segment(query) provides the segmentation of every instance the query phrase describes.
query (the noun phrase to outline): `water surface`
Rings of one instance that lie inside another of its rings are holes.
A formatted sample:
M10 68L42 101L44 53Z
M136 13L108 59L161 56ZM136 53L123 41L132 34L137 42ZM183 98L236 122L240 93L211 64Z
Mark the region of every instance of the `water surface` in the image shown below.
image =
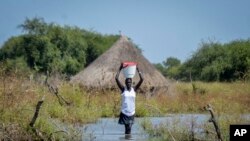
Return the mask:
M161 124L168 126L168 128L172 128L173 126L177 127L186 128L191 130L192 126L191 124L192 124L196 125L195 132L202 132L198 126L206 122L207 122L210 117L210 115L202 114L171 114L165 117L155 117L139 118L135 118L135 123L133 124L131 138L128 139L124 134L125 130L123 125L118 124L118 118L103 118L99 119L96 123L84 125L83 128L83 141L122 141L127 140L144 141L148 139L149 137L146 132L142 129L141 124L142 122L146 120L151 122L154 126Z

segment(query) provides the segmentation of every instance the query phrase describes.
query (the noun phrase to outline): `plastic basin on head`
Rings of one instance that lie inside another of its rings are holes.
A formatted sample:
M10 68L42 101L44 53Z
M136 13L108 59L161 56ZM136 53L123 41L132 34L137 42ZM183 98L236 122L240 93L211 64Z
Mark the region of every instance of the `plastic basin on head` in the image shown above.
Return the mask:
M134 62L123 62L123 73L126 79L127 78L133 78L135 76L136 70L136 65L138 65Z

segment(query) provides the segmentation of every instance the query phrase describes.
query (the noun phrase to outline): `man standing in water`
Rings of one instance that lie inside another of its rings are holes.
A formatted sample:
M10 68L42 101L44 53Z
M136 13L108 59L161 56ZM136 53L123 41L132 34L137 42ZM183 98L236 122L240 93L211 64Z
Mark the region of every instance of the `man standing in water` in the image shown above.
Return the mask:
M115 79L118 86L121 91L122 101L121 106L121 110L120 117L118 123L121 124L125 125L125 135L131 135L131 129L133 122L134 124L135 106L135 101L136 93L135 93L141 85L143 81L143 77L137 65L137 71L139 75L140 79L140 81L136 84L134 88L132 86L132 78L126 78L125 81L125 86L123 86L119 80L119 76L120 72L123 68L123 64L122 63L116 75Z

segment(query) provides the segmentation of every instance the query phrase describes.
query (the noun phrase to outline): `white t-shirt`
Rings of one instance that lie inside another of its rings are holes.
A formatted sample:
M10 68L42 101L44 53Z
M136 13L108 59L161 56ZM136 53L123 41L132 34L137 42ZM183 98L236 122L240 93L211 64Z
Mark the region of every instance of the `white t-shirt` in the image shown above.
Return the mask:
M135 92L133 88L132 87L130 91L129 91L125 88L122 94L121 93L122 99L121 112L126 115L129 116L131 116L135 114L135 96L136 98Z

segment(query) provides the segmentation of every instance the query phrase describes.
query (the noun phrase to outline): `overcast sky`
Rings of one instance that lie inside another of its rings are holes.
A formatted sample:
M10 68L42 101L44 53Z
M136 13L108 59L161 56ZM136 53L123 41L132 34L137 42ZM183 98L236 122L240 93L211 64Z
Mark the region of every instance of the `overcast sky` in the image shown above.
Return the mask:
M78 26L78 27L98 32L104 34L119 34L119 29L125 35L131 38L143 51L144 56L152 63L158 63L163 61L169 57L175 57L179 59L183 62L191 56L194 51L196 51L202 41L214 40L223 43L238 39L249 39L250 35L250 0L0 0L0 46L12 36L16 36L22 34L21 30L16 27L23 23L26 18L42 17L47 22L53 22L62 25Z

